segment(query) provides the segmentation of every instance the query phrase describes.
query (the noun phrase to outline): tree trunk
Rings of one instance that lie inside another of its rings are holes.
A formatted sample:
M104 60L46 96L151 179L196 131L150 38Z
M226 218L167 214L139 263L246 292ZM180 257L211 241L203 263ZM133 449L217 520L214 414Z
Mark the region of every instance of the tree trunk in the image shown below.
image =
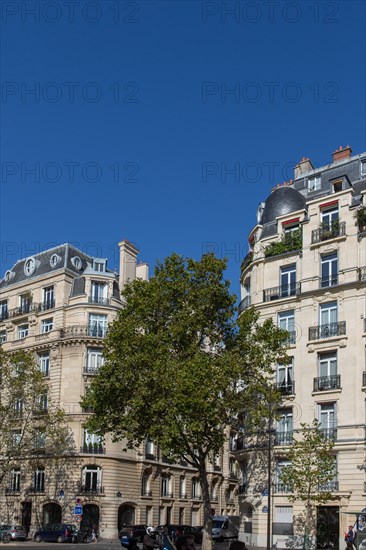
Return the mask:
M199 473L201 487L202 491L202 495L204 510L204 526L202 544L202 550L212 550L212 525L211 502L209 486L207 477L207 473L205 465Z

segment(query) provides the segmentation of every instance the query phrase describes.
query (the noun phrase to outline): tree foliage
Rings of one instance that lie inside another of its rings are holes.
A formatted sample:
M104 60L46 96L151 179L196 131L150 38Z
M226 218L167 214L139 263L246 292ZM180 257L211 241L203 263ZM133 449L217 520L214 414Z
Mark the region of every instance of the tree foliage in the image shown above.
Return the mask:
M125 303L116 320L109 328L104 352L105 360L82 403L84 407L92 407L94 413L87 422L87 429L102 434L109 432L115 440L125 440L129 448L136 447L147 438L155 441L167 457L174 459L183 458L197 468L202 488L207 527L210 513L210 501L207 477L207 461L221 449L227 438L227 427L235 425L240 430L239 420L241 413L252 411L251 418L260 418L267 407L268 390L273 372L272 367L276 361L286 361L286 353L283 345L286 335L269 320L260 325L253 309L246 310L236 322L236 297L229 292L229 281L223 279L226 261L215 258L213 254L204 255L199 262L173 254L157 266L151 281L134 280L125 287L122 293Z

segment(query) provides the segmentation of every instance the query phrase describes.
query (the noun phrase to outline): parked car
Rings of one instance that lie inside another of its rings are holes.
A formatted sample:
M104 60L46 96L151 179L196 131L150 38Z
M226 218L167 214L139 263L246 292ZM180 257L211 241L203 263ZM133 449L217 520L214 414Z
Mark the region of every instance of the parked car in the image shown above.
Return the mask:
M119 536L120 539L121 537L122 530L125 534L129 533L132 538L136 538L138 543L139 542L143 542L142 541L146 533L146 530L147 526L143 525L139 524L141 525L125 525L121 530Z
M6 543L10 542L11 538L11 536L10 532L6 529L5 530L6 525L1 525L0 528L0 542Z
M23 526L7 524L2 524L4 525L0 525L0 531L6 531L10 533L12 541L13 540L26 540L27 536L27 532L25 528Z
M78 530L76 526L77 525L61 523L51 524L47 525L40 529L35 532L33 537L36 542L46 541L51 542L56 542L60 543L65 542L72 542L73 536Z
M202 527L193 527L189 525L177 524L171 524L163 526L162 525L157 527L157 531L161 534L166 527L168 530L168 534L173 542L180 536L184 534L192 534L194 537L196 543L201 544L202 540Z
M138 550L138 541L136 536L134 536L134 530L129 527L124 527L126 528L122 528L119 534L119 537L121 545L122 546L128 550Z

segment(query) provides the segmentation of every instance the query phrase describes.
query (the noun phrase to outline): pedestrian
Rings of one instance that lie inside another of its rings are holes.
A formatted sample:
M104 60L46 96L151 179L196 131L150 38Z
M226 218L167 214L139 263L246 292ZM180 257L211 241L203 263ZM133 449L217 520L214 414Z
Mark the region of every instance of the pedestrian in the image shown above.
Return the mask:
M177 538L175 542L175 547L176 545L177 550L195 550L195 545L194 536L190 534L185 534L187 535L182 535Z
M93 543L97 543L97 527L94 523L92 530L92 535L91 533L92 537L91 542Z
M155 548L156 544L156 533L153 527L149 525L146 529L146 533L143 539L143 550L152 550Z
M347 550L356 550L355 541L355 533L351 524L348 528L349 529L347 533L346 532L345 541L347 542L346 549Z

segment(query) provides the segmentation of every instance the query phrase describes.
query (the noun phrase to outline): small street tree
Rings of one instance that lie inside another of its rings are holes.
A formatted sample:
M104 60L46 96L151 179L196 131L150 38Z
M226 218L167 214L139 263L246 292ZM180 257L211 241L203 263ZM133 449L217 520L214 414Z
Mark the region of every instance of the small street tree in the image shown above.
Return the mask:
M31 478L31 472L36 471L41 464L47 467L47 492L53 499L59 491L59 486L65 482L66 472L66 463L70 456L75 456L75 447L72 433L67 424L65 413L50 399L48 382L37 365L32 354L26 351L6 352L0 346L0 491L6 497L2 504L6 508L0 511L10 521L16 507L16 495L20 495L18 500L24 499L30 492L37 496L37 489L34 485L36 480ZM20 479L27 480L27 486L22 489Z
M224 280L225 260L218 259L212 254L205 254L199 262L173 254L156 267L154 277L149 281L135 280L126 285L122 293L124 305L115 322L110 325L104 350L105 362L94 379L89 392L82 402L83 407L91 407L94 411L86 425L87 429L102 435L109 432L115 440L125 440L127 448L136 448L147 438L156 442L166 457L175 460L183 459L197 469L204 507L204 549L211 546L211 508L208 465L221 450L228 437L228 428L233 425L240 432L243 413L255 421L262 418L267 406L272 369L276 361L286 361L286 354L283 344L287 335L269 320L259 325L257 315L252 309L245 311L236 322L235 296L230 294L228 281Z
M311 425L305 423L301 423L301 430L286 454L290 464L284 468L280 474L280 481L292 492L287 498L292 502L301 501L305 508L305 517L303 523L304 547L309 548L309 536L311 532L314 506L324 504L332 498L332 483L336 475L336 465L335 458L332 452L335 440L322 430L319 422L315 419Z

